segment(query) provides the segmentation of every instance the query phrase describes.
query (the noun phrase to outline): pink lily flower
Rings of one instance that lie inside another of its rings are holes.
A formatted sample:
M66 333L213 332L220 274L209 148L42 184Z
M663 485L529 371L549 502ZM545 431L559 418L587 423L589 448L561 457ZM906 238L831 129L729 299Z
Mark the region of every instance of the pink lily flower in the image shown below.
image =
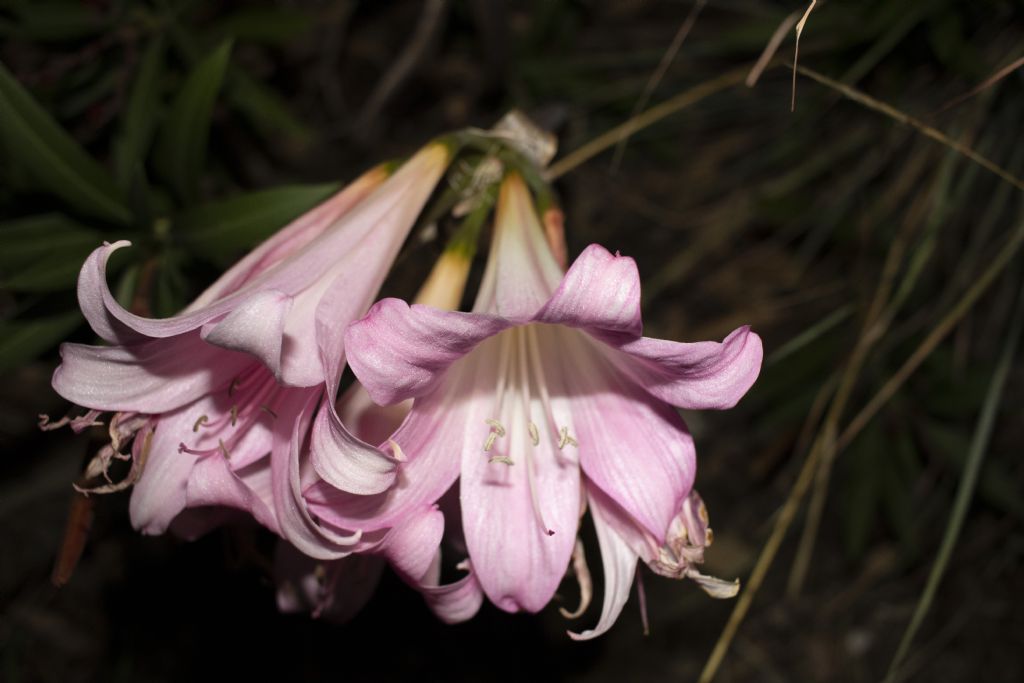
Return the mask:
M627 598L638 558L664 574L697 577L691 565L703 559L691 548L697 528L692 525L695 448L690 434L674 406L690 409L732 408L756 380L762 359L761 340L747 326L736 330L720 342L679 343L642 337L639 276L634 261L591 244L564 273L547 245L527 188L516 174L502 184L489 259L473 312L462 314L385 298L347 330L346 345L350 365L374 401L387 405L415 398L411 414L391 438L405 458L393 487L376 495L353 495L321 481L305 490L310 512L326 527L372 532L402 524L458 483L462 521L471 569L458 588L466 595L484 594L502 610L537 612L550 601L573 556L581 514L589 501L601 545L607 585L602 617L596 628L576 637L591 638L610 628Z
M314 617L343 622L355 615L371 597L386 566L390 563L399 576L425 596L429 607L444 621L461 621L475 613L483 599L468 579L441 586L439 556L434 550L444 531L444 518L437 505L431 503L410 514L396 527L362 534L352 545L353 553L338 559L325 561L310 557L283 540L279 544L275 559L278 605L282 612L310 612ZM356 381L339 400L336 407L343 424L348 425L361 441L373 444L389 444L389 438L407 417L412 400L384 407L373 403L365 389ZM462 297L472 260L459 245L443 252L415 298L416 302L447 310L457 309ZM351 531L325 528L325 532L353 535ZM311 485L317 477L304 479Z
M427 501L409 509L402 519L386 527L353 531L321 522L317 528L324 537L345 544L347 552L333 555L310 551L290 538L279 545L275 563L278 585L278 607L285 612L306 612L335 621L346 621L362 608L372 595L386 565L390 565L399 577L422 594L431 610L443 621L454 623L470 618L479 608L483 598L471 574L450 584L440 584L440 555L437 550L445 530L445 518L435 501ZM388 409L372 403L363 387L356 382L339 401L338 408L346 423L354 425L358 437L373 443L382 442L400 425L410 408L404 402ZM331 485L314 475L299 478L306 487ZM311 417L307 409L298 418L297 433L308 429ZM294 439L292 449L301 440Z
M64 398L97 412L117 411L110 431L118 446L133 437L131 457L114 448L105 459L132 457L137 480L130 505L133 526L148 534L160 534L187 508L219 506L244 510L308 554L328 558L344 556L358 537L324 534L307 515L301 496L302 480L317 476L300 457L300 448L322 396L328 396L317 423L332 440L316 440L312 459L327 468L334 456L378 463L377 471L385 482L394 459L357 440L343 425L333 406L345 359L343 329L372 303L399 249L451 158L445 144L430 144L392 174L378 167L267 240L222 276L180 315L159 321L134 315L117 304L107 285L104 270L111 253L130 244L123 241L97 248L82 267L78 291L80 306L91 327L110 346L64 345L52 385ZM210 523L208 518L185 516L193 533ZM122 435L114 425L133 426ZM344 478L345 484L358 488L359 483ZM330 450L342 443L344 454Z

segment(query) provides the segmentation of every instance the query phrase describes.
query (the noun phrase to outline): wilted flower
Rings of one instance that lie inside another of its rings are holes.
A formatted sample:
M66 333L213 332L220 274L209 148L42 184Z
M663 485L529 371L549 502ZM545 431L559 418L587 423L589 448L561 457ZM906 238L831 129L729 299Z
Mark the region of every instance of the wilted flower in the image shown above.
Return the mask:
M372 533L409 524L458 482L462 525L472 570L460 584L470 606L483 593L504 611L538 611L550 601L573 555L581 513L589 500L606 568L606 599L600 624L582 637L591 637L609 628L627 598L638 556L663 574L696 576L690 566L700 560L690 516L696 453L690 433L672 405L696 410L732 407L758 377L762 353L760 339L744 326L721 342L678 343L641 337L639 277L634 262L592 244L564 275L544 240L527 188L514 173L503 181L489 260L473 312L460 314L385 298L349 328L345 338L350 365L375 402L387 405L414 398L411 414L392 437L396 451L404 454L395 485L378 495L354 495L318 481L305 492L312 513L326 527ZM422 537L420 543L435 546L439 536ZM457 618L472 616L467 608Z
M344 555L355 538L322 534L308 517L301 502L299 451L322 395L329 396L320 421L335 441L345 444L344 456L389 461L389 457L349 436L334 410L334 400L345 361L343 329L371 304L405 238L448 163L450 154L446 146L437 142L426 147L391 175L383 167L369 172L334 197L290 224L239 262L178 316L158 321L137 316L119 306L106 284L105 267L111 253L129 244L123 241L99 247L85 262L79 281L79 304L92 329L111 346L63 345L52 385L64 398L92 410L84 417L93 421L99 411L117 411L111 425L132 425L131 433L120 432L106 461L122 456L118 447L134 438L130 453L139 476L131 501L132 524L146 533L162 533L184 509L199 506L226 506L245 510L308 554L331 558ZM319 441L318 463L330 462L332 444Z

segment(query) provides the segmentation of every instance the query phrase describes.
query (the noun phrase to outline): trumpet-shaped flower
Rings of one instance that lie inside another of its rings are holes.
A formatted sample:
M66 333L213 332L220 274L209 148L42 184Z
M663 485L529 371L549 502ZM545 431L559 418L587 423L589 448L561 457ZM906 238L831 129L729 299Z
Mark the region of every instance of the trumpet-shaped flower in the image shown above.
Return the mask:
M106 244L93 252L82 268L78 291L80 306L90 326L109 346L63 345L52 385L64 398L93 410L119 412L112 422L135 425L132 455L140 472L130 506L133 525L147 533L162 533L185 508L214 505L241 508L309 554L326 557L342 556L354 539L322 534L308 517L301 499L300 451L313 413L325 394L329 397L317 421L335 441L320 441L313 460L329 472L337 443L345 445L344 457L381 462L377 469L385 479L392 459L351 437L333 408L345 358L343 330L350 321L362 314L373 300L410 229L449 161L449 152L443 144L430 144L392 174L377 168L276 234L231 268L180 315L159 321L132 314L119 305L106 285L105 266L111 254L129 243ZM344 481L357 489L359 482Z
M550 601L573 555L581 514L589 500L601 546L607 581L604 610L598 627L580 637L591 637L609 628L627 598L638 557L665 575L699 577L691 566L700 561L692 518L695 453L692 437L675 408L720 409L732 407L757 379L762 356L761 339L744 326L720 342L679 343L642 337L639 278L634 261L592 245L563 273L546 243L528 191L519 176L509 175L501 188L490 256L473 312L461 314L385 298L347 330L346 345L350 365L375 402L387 405L414 398L411 414L391 438L404 457L393 486L377 495L354 495L319 481L305 492L312 514L327 527L371 532L400 525L458 482L462 524L472 569L460 589L481 592L504 611L538 611Z

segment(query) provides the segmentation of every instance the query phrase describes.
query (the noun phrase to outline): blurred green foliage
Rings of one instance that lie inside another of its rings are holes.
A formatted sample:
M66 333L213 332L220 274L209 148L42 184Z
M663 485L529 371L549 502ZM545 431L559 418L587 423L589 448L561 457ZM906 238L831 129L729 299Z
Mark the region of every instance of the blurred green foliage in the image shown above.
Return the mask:
M9 295L0 324L0 374L51 348L80 325L73 289L84 257L105 240L130 239L135 247L111 262L110 273L122 303L161 317L175 313L196 293L185 275L200 261L222 267L259 241L336 190L337 184L293 185L240 193L227 168L207 151L222 126L248 124L257 136L289 136L300 144L309 141L309 133L280 95L232 64L233 43L273 44L294 39L310 27L309 15L285 8L242 8L205 23L202 31L182 22L198 3L116 2L106 6L57 0L0 2L0 35L42 43L78 43L77 50L55 62L44 80L51 86L40 92L23 85L0 63L0 175L5 189L0 202L0 286ZM93 119L102 130L97 136L70 133L54 115L70 120Z

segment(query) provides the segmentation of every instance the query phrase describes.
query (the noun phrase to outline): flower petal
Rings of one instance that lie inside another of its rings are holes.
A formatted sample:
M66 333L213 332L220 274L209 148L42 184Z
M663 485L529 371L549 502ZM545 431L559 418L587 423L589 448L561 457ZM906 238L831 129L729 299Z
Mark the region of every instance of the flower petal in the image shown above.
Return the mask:
M601 339L621 352L612 356L614 362L655 397L684 409L725 409L733 407L752 385L759 374L763 354L762 341L747 325L732 332L722 343L712 342L682 343L659 339L641 338L618 343L614 340Z
M217 322L206 325L201 336L209 343L226 349L249 353L261 361L277 376L281 374L282 338L285 321L293 300L289 295L273 290L268 290L254 295Z
M390 531L381 543L379 550L387 558L398 573L407 581L414 584L423 581L437 555L444 529L444 516L436 506L431 506L418 513L410 515Z
M534 316L535 321L587 328L637 337L642 333L640 306L640 280L635 261L631 258L614 255L599 245L593 244L586 248L574 262L552 297Z
M418 588L429 607L440 620L447 624L455 624L470 620L479 610L483 601L484 593L467 559L465 564L468 571L467 575L461 579L450 584L442 585L423 585Z
M407 461L400 465L394 485L384 492L373 495L355 495L338 489L324 482L317 482L307 489L304 495L310 511L316 518L339 529L359 529L365 532L387 528L399 523L404 517L437 501L459 476L459 460L456 454L466 441L465 424L472 420L482 423L491 404L473 400L472 392L461 393L444 390L433 393L418 400L416 408L391 438Z
M209 506L224 506L248 512L258 523L277 533L278 527L272 508L271 474L269 458L252 464L236 472L232 470L227 460L217 455L200 458L191 471L186 488L186 498L188 507Z
M368 444L382 444L397 430L408 414L411 401L393 406L384 407L374 404L363 386L356 381L336 403L334 409L325 403L317 414L310 445L312 463L319 476L333 487L351 493L366 495L383 492L393 484L396 478L399 460ZM355 433L351 433L346 425L351 425Z
M351 432L362 441L372 444L381 444L387 441L402 424L410 412L413 401L409 400L389 406L381 406L373 402L368 393L359 382L355 382L335 404L340 421L351 428Z
M341 329L370 303L390 263L449 160L449 153L442 144L428 145L367 197L356 203L340 202L320 218L333 215L333 220L314 237L295 252L277 253L282 261L260 263L268 269L250 278L248 274L240 274L239 289L229 292L228 284L214 285L225 294L220 298L201 297L202 308L194 305L178 316L160 320L146 319L121 308L107 286L105 272L109 255L130 243L123 241L100 247L87 258L80 275L78 293L81 307L92 328L105 340L126 344L138 342L142 337L170 337L184 334L230 313L261 292L274 289L296 299L285 320L284 352L279 371L284 382L294 386L312 386L326 379L321 361L314 322L319 299L331 286L343 288L355 282L359 289L350 295L354 311L334 321ZM334 337L341 339L340 330Z
M224 273L187 308L186 312L197 310L205 307L217 300L240 289L249 282L298 251L329 229L343 216L387 179L388 173L382 165L368 171L328 199L274 233Z
M278 421L282 426L275 434L271 458L273 493L275 508L281 535L308 556L324 560L338 559L351 553L351 545L359 540L358 533L347 538L320 527L311 519L303 500L301 491L300 458L303 436L308 429L313 411L320 400L322 392L318 388L302 391L296 390L288 393L278 408Z
M475 312L493 313L508 318L523 320L530 318L549 299L561 280L563 273L546 241L530 192L522 178L517 173L509 173L501 185L497 205L489 257L473 308Z
M249 356L211 346L202 341L197 332L168 339L156 339L125 347L101 347L67 343L61 346L62 363L54 372L52 386L61 396L77 404L104 411L119 410L157 414L176 409L228 384L232 378L253 362Z
M491 425L482 420L468 421L461 424L468 441L461 449L462 467L460 482L463 527L468 550L479 581L489 599L502 610L538 612L549 602L565 573L575 544L579 519L581 485L579 467L575 454L565 453L557 448L558 439L547 422L529 428L532 415L544 415L540 398L536 396L528 406L525 401L515 401L502 416L507 430L486 453L483 445L490 442ZM492 393L494 372L481 372L484 386L490 378ZM491 360L482 347L480 364L487 367ZM492 460L493 456L510 458L513 465Z
M79 276L77 293L80 307L86 319L97 334L109 343L134 344L147 337L154 338L176 337L192 331L204 324L228 313L254 292L236 292L201 309L190 308L188 312L167 319L150 319L131 313L119 304L107 285L106 276L106 265L111 255L117 250L132 245L128 240L122 240L109 244L105 244L92 252L83 265Z
M379 188L342 220L342 225L315 241L287 264L289 270L304 269L317 274L298 298L285 326L286 341L282 367L282 381L293 386L308 386L325 381L330 389L336 387L345 365L344 331L347 325L365 312L376 296L394 260L423 206L448 163L449 153L443 145L434 144L427 146L405 164Z
M598 499L592 496L590 500L590 507L601 550L605 586L602 612L597 625L592 629L579 633L567 632L571 638L578 641L592 639L608 631L615 622L629 598L634 578L638 556L628 544L609 523L606 517L607 512Z
M508 327L510 323L502 318L489 315L444 311L421 305L409 305L399 299L384 299L375 304L364 318L349 326L345 339L349 365L375 402L386 405L426 394L454 361L461 358L482 341Z
M397 476L398 463L396 459L361 441L351 434L338 417L336 412L331 406L324 404L316 416L311 437L310 448L313 467L324 481L335 488L354 494L369 495L383 492L392 486Z
M186 506L188 480L198 456L185 452L179 452L180 436L182 430L191 428L189 407L175 412L162 416L155 430L151 427L145 428L136 435L135 447L144 448L148 439L148 452L142 474L134 486L130 500L129 510L132 526L144 534L157 535L164 533L171 522Z
M652 535L662 542L684 499L692 487L696 468L696 458L693 440L682 419L672 407L650 396L612 366L602 365L602 352L593 341L579 333L562 330L562 345L565 359L564 378L579 446L580 464L587 478L607 494Z

